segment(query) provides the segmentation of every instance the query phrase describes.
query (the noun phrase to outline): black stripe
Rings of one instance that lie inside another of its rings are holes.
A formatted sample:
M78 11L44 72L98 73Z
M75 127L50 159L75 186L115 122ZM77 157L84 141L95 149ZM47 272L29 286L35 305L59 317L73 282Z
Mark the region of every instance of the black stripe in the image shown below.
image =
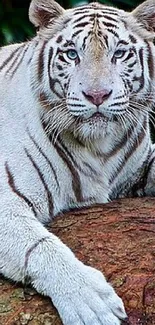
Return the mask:
M127 70L127 71L129 74L133 72L134 69L130 69L132 68L128 69Z
M63 47L74 46L75 46L75 43L72 41L71 40L67 40L63 45ZM58 49L61 51L63 50Z
M31 50L33 50L33 52L29 59L28 58L27 65L31 64L33 57L35 53L35 50L38 45L39 41L38 40L36 41L35 39L35 43L33 40L33 43L32 42L31 47L30 46ZM33 49L32 47L31 49L32 45L33 45Z
M139 81L140 84L138 90L135 92L139 92L144 86L144 63L143 58L144 60L143 55L143 49L142 47L139 51L139 56L141 67L141 76L139 77L134 76L133 79L133 81Z
M58 97L61 99L65 96L64 90L61 85L60 81L57 79L52 79L50 76L50 87L51 89L57 96ZM62 95L59 93L57 91L55 87L56 87L56 84L60 84L59 85L63 93L63 95Z
M26 45L24 44L22 45L12 52L10 56L4 61L0 67L0 71L1 70L14 58L15 54L19 52L20 50L21 52L21 48L22 48Z
M74 20L73 24L74 22L74 24L80 22L80 21L85 19L86 18L90 19L88 18L94 18L94 14L89 14L87 15L80 15L80 17Z
M141 66L142 72L140 80L141 82L140 89L139 90L143 88L144 86L144 60L143 53L144 51L142 47L139 51L139 54Z
M19 56L21 53L18 53L17 51L17 53L12 61L11 65L9 65L9 66L5 73L7 74L8 72L10 75L10 71L15 65L18 60ZM23 52L23 48L19 49L22 51L20 52Z
M23 194L19 191L15 184L15 182L13 174L11 172L7 162L5 164L5 168L7 175L8 179L8 183L11 189L20 199L24 200L29 207L30 208L31 208L35 216L37 215L37 214L34 207L32 202Z
M66 153L67 158L69 158L72 163L76 168L79 172L88 177L94 178L96 181L96 176L98 176L98 172L96 172L96 170L89 164L84 161L82 162L83 166L84 166L89 170L82 169L80 165L76 162L72 155L65 146L63 143L63 148ZM79 141L80 145L83 145L80 143ZM83 201L83 198L82 199Z
M38 78L39 82L41 82L43 78L44 70L44 55L45 49L47 42L46 40L43 44L39 54L38 63Z
M82 22L77 24L78 25L74 25L74 28L82 28L90 24L89 23L87 20L86 22Z
M103 9L100 8L100 9L104 16L105 13L108 14L116 16L118 16L118 13L116 9L110 7L109 9L108 7Z
M83 202L82 190L80 178L78 173L75 167L74 166L74 160L72 156L68 151L66 147L61 142L59 137L55 143L55 148L57 151L59 155L65 163L65 164L68 168L72 176L72 188L77 201L78 202Z
M104 16L107 16L108 17L108 15L113 16L118 16L118 11L111 7L108 8L108 7L97 6L93 4L92 6L88 5L89 6L82 6L78 8L75 8L74 15L79 15L83 16L85 14L91 15L91 12L98 11L100 12L99 16L104 18ZM111 17L109 18L110 20L111 18Z
M61 78L65 76L65 74L63 73L59 73L59 77L61 77Z
M137 42L137 39L131 34L129 36L130 41L134 44L138 43Z
M8 68L8 72L9 72L11 79L13 77L19 67L22 63L24 58L25 58L25 55L27 51L29 48L29 46L26 47L28 48L25 48L19 60L19 61L11 72L10 73Z
M99 11L97 10L101 10L102 6L98 5L100 6L96 6L99 4L95 3L96 4L92 3L94 4L83 5L76 8L75 7L75 11L78 13L80 13L78 12L83 13L83 11L87 10L89 12L93 10L94 11L95 10Z
M50 78L50 70L51 62L53 55L53 48L51 47L49 51L48 58L48 72Z
M79 11L77 11L77 7L75 10L76 10L74 13L74 15L80 15L81 18L81 15L86 14L88 14L89 16L90 13L88 9L86 10L82 10L81 7ZM83 9L84 9L84 8L83 7Z
M107 16L109 15L104 15L104 18L111 21L118 23L118 21L114 18L111 17L111 15Z
M116 100L124 98L124 93L123 95L117 96L113 99Z
M34 160L31 155L26 148L24 150L27 156L31 162L33 166L37 172L38 175L45 189L47 196L48 200L48 204L49 214L51 217L53 214L53 200L51 192L49 190L48 186L45 181L44 178L44 177L38 166Z
M43 157L44 157L51 169L55 179L55 181L59 190L60 190L60 188L56 172L52 164L51 163L51 162L47 156L43 151L35 140L31 135L28 129L27 130L28 134L30 138L34 144L35 146Z
M112 104L109 105L109 107L112 107L118 105L116 106L124 105L128 103L128 101L124 101L122 102L116 102Z
M85 107L87 106L83 104L79 104L75 103L77 104L71 103L66 103L70 106L75 107Z
M68 65L68 62L62 54L59 54L59 59L58 57L59 61L60 61L64 63L67 63Z
M127 134L124 134L124 135L120 141L117 142L119 143L115 144L115 147L113 148L106 154L105 159L104 161L107 162L110 158L118 153L122 147L124 147L129 140L132 136L134 132L133 128L131 127L130 127Z
M127 61L134 56L134 53L133 52L129 52L129 53L125 59L123 60L122 61L122 62L126 62Z
M67 99L70 100L74 100L79 101L79 98L75 97L68 97ZM69 94L67 95L69 96Z
M111 183L109 184L113 183L116 178L121 172L124 167L129 159L137 148L139 147L143 140L145 136L146 132L145 132L147 125L147 121L148 120L144 119L143 126L141 129L141 130L137 136L135 133L135 139L134 144L132 140L132 146L131 144L130 148L126 154L125 153L124 159L119 166L116 171L112 176L109 182Z
M154 58L151 47L150 46L149 42L145 41L145 42L147 46L148 58L147 58L149 73L151 79L154 79L154 71L155 73L154 69L155 71L154 66Z
M28 266L28 262L29 258L30 255L37 246L41 243L42 243L47 240L51 238L48 236L49 237L45 237L40 239L30 247L27 251L25 255L25 260L24 269L26 270Z
M125 80L122 78L125 85L127 85L127 87L130 91L131 93L133 89L133 85L131 81L127 79L128 80Z
M130 75L130 74L126 72L125 74L124 72L124 76L129 77Z
M61 98L64 96L62 95L56 91L55 86L57 82L60 86L62 90L62 92L64 92L60 82L58 79L54 79L52 78L50 72L51 74L51 61L53 54L53 48L50 48L48 62L48 70L49 84L52 91L60 98ZM60 60L60 57L59 58Z
M107 48L109 47L108 38L108 36L107 35L103 35L104 40Z
M66 17L63 19L63 24L65 29L66 28L68 23L72 20L70 19L72 18Z
M120 40L119 42L118 40L117 46L121 45L125 45L125 46L129 45L129 42L128 42L124 40Z
M57 43L61 43L63 39L62 36L63 35L59 35L57 39L56 40Z
M117 32L112 29L108 28L107 29L108 32L113 34L115 37L119 38L119 36Z
M132 68L137 62L137 61L136 59L133 63L129 64L128 65L129 68Z
M81 14L86 13L83 11L87 11L89 13L91 11L99 11L104 14L108 14L107 13L115 15L119 16L118 15L117 9L116 9L112 7L106 7L101 4L101 5L97 3L94 3L92 4L80 6L74 9L75 10L74 12L78 14L81 13Z
M111 23L103 21L104 26L105 26L111 29L112 28L118 29L119 27Z
M63 70L63 66L59 65L61 64L56 63L56 66L59 71L62 71Z
M81 29L73 33L72 38L76 37L79 33L83 32L83 29Z
M83 50L84 50L86 46L86 42L88 38L91 34L91 31L89 31L87 35L87 36L84 37L82 46Z

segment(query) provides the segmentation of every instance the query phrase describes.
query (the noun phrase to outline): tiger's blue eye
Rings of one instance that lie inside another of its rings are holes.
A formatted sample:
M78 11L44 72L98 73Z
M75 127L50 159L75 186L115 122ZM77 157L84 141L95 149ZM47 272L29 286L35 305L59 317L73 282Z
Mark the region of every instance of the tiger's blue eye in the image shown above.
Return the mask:
M68 50L66 53L69 59L74 60L76 60L78 58L78 54L77 54L76 50L70 49L72 50Z
M126 51L123 49L119 49L115 51L114 56L116 58L122 58L124 55Z

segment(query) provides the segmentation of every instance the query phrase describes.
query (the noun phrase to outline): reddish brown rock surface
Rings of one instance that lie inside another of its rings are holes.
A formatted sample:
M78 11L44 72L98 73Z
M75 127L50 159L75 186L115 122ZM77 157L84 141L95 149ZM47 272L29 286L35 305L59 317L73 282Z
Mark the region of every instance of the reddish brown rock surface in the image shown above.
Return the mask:
M103 271L116 290L119 295L123 298L129 318L128 324L137 325L155 325L155 199L146 198L142 199L126 199L95 207L78 211L72 212L58 218L52 224L50 229L64 241L76 254L82 261ZM0 325L27 325L60 325L61 323L58 316L49 299L37 295L35 291L28 289L10 282L0 277Z

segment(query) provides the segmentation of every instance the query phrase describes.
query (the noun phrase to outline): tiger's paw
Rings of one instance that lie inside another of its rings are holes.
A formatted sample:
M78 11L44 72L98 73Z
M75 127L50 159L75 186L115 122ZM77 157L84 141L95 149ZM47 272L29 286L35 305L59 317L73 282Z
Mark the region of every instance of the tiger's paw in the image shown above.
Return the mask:
M118 296L115 292L111 285L107 283L102 273L88 266L86 266L79 262L80 268L77 268L74 272L68 284L68 279L61 279L64 290L62 295L53 295L52 298L54 304L57 308L64 325L119 325L123 319L127 318L122 300Z

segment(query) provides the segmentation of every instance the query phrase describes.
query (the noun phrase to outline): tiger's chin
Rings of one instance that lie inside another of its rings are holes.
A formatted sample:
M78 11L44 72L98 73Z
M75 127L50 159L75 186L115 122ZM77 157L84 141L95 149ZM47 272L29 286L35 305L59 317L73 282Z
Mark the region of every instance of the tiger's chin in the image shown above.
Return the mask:
M91 141L96 140L99 138L103 138L105 137L107 133L107 129L110 122L109 118L104 116L103 114L98 113L94 113L91 117L87 118L80 118L76 124L76 125L74 129L74 136L83 142Z

